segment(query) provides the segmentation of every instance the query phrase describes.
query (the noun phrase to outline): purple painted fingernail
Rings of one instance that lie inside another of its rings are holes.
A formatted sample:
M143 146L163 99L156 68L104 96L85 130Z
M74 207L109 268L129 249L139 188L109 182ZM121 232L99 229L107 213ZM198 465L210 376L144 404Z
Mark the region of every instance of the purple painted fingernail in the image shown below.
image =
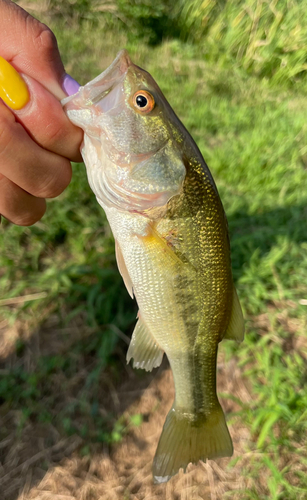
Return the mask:
M68 74L65 75L63 82L63 89L67 94L69 96L75 94L78 90L80 88L80 84L75 80Z

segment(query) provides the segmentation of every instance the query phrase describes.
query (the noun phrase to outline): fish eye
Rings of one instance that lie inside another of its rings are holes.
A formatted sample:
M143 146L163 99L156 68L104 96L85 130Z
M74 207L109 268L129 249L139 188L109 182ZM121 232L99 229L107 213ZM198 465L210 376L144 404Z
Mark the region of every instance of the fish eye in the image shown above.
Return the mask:
M144 90L140 90L135 93L133 97L133 104L135 108L137 108L138 111L142 113L149 113L154 107L155 106L155 102L154 98L149 92Z

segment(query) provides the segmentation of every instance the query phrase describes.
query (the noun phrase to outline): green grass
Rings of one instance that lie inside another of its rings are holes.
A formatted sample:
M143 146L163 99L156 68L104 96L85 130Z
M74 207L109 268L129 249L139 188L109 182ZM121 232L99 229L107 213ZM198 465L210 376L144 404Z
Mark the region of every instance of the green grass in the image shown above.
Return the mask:
M286 2L251 2L236 3L231 12L231 2L216 4L206 26L198 9L209 9L209 2L189 4L190 12L180 36L152 48L136 37L141 35L135 27L134 38L128 40L120 21L97 15L95 21L75 19L63 30L62 19L45 17L57 35L60 49L68 71L83 84L108 65L122 46L127 47L136 63L145 68L155 77L169 101L200 147L216 181L229 221L234 277L247 322L246 341L238 347L227 341L223 348L227 359L235 356L243 377L251 388L252 402L242 404L237 416L251 432L250 451L255 452L251 460L242 462L242 470L250 480L248 488L241 494L240 499L283 500L305 499L307 490L307 464L306 441L307 419L306 367L307 349L306 322L307 276L307 209L306 82L301 77L305 58L300 43L307 39L302 27L305 11L301 2L293 2L293 9L284 12ZM62 327L83 323L89 331L87 338L72 340L70 352L37 356L30 367L21 360L29 338L21 338L16 347L16 356L22 361L13 368L9 362L0 382L0 399L8 407L22 410L21 427L28 419L55 420L63 433L77 432L89 441L117 439L129 423L115 423L113 414L102 420L98 413L99 385L107 369L115 384L119 373L114 352L119 349L116 329L130 334L137 309L126 293L116 268L112 237L104 215L88 186L83 165L75 165L72 184L60 198L49 202L47 212L42 221L30 228L19 228L4 222L0 230L0 278L1 300L45 291L44 298L15 305L1 307L1 319L11 325L22 321L30 332L54 314ZM74 403L56 399L53 384L57 375L66 388L88 359L92 360L86 375L76 386ZM258 35L271 37L269 46L252 46L256 38L247 43L247 7L259 13ZM287 30L289 45L298 48L285 53L287 64L276 64L277 47L287 47L283 39ZM285 14L275 26L278 9ZM266 477L266 486L257 484L260 476ZM296 22L298 28L290 41L289 36ZM198 48L208 42L206 55ZM297 60L301 70L294 72ZM187 35L194 29L194 39ZM110 31L111 22L117 27ZM219 37L222 24L226 26ZM231 27L241 12L232 31Z
M195 42L201 47L206 58L212 62L218 58L221 62L232 63L236 62L248 72L270 79L274 83L295 83L306 73L306 46L307 42L306 19L306 11L301 0L236 0L229 2L222 0L197 0L185 2L179 0L178 15L182 28L180 36Z

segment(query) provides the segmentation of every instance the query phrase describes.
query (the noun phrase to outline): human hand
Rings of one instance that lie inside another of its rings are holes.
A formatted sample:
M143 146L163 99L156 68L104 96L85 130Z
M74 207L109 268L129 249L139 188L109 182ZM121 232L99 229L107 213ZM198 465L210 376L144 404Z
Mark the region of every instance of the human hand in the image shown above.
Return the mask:
M71 177L71 168L70 161L81 161L79 149L82 138L82 131L70 123L63 110L59 100L77 91L78 85L65 72L59 53L55 37L47 27L32 17L25 11L9 0L0 0L0 97L5 102L0 101L0 214L15 224L25 226L33 224L42 217L46 209L46 199L58 196L69 184Z

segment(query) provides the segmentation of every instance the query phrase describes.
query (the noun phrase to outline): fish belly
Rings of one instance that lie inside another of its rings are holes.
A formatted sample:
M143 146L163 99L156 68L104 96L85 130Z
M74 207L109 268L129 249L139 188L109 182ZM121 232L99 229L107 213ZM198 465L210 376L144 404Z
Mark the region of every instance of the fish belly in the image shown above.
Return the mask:
M182 351L186 346L187 341L186 326L184 319L184 310L188 306L178 302L183 298L178 296L181 289L181 281L193 280L188 275L194 272L188 267L182 271L182 262L164 245L152 233L149 219L139 215L120 212L113 208L106 208L107 216L115 238L119 245L133 286L133 291L138 303L141 315L150 331L162 349L167 353L174 350ZM198 314L194 305L189 310L190 322L196 324Z

